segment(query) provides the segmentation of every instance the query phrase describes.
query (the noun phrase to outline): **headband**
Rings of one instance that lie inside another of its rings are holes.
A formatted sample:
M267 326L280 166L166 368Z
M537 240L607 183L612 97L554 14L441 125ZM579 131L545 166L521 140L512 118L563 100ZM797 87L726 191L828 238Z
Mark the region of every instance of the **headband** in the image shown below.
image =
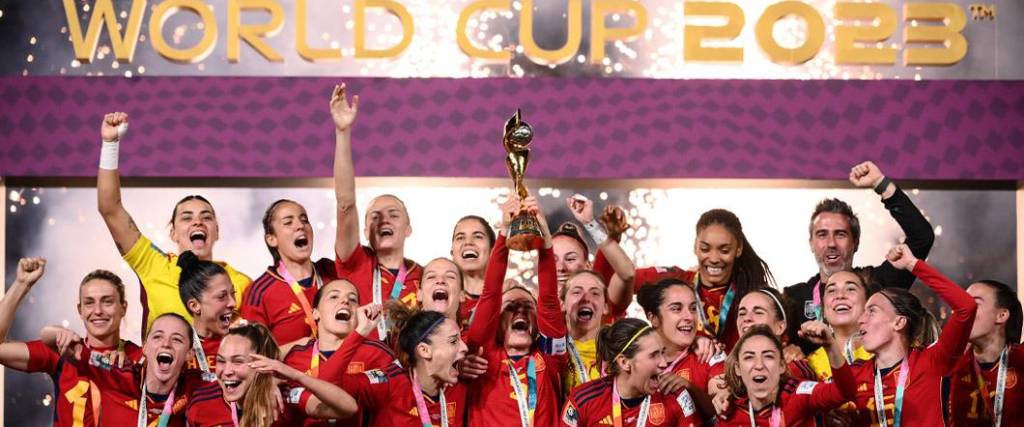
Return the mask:
M443 315L433 322L431 324L424 332L417 337L416 344L420 343L425 341L426 339L433 331L437 327L447 318Z
M770 297L776 305L777 308L782 317L783 321L788 323L787 317L786 315L786 311L783 305L776 295L767 290L763 288L761 288L756 290Z
M613 360L622 355L634 342L638 337L652 328L649 325L645 325L644 327L637 331L620 351L614 356L612 360Z

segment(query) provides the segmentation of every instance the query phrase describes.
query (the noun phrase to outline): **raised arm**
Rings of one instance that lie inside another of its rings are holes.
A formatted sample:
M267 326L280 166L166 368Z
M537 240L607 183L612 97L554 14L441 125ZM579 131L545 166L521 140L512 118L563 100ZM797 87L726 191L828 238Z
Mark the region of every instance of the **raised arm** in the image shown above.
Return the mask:
M563 339L567 334L567 330L558 293L558 287L556 267L553 250L552 238L545 215L539 206L535 204L535 200L531 200L530 209L534 209L544 238L544 246L539 250L538 275L538 329L543 338L550 341ZM541 348L547 353L552 354L554 348L564 348L564 344L560 346L548 345L551 343L542 341Z
M293 402L301 405L306 415L320 419L345 418L355 414L358 409L358 405L353 397L339 387L326 381L309 376L279 361L254 353L251 357L250 367L261 373L270 374L303 388L311 394L305 401Z
M916 258L921 259L926 259L935 240L934 232L931 225L920 211L903 191L886 177L873 162L867 161L854 166L851 170L849 180L855 185L862 188L871 188L878 192L884 205L906 236L905 243ZM875 280L885 287L899 287L907 289L913 284L915 278L912 273L895 267L887 261L876 267L873 273Z
M595 220L593 202L578 194L567 199L567 204L575 219L581 223L598 246L598 252L615 272L608 281L608 301L613 308L626 308L630 303L633 296L633 281L635 268L632 262L619 244L618 240L624 230L623 226L628 227L624 212L616 206L607 206L602 214L600 223Z
M330 108L335 127L336 143L334 161L334 178L337 206L337 230L335 248L336 254L340 260L348 259L359 243L360 239L359 220L356 204L355 185L355 174L352 156L351 143L351 131L357 114L359 97L354 95L351 104L347 101L345 83L335 86L330 103Z
M348 366L354 357L359 348L370 334L374 332L379 321L381 321L382 307L377 304L368 304L360 307L356 310L357 322L356 329L347 335L340 346L320 368L319 378L336 384L340 383L347 371Z
M29 348L25 343L17 342L7 342L7 335L13 322L15 314L21 302L31 289L34 284L42 277L46 261L41 258L22 258L18 264L15 280L9 287L5 296L0 301L0 364L10 368L24 371L28 370L31 356Z
M101 127L102 144L99 167L97 175L97 202L98 210L102 217L120 254L125 255L135 244L142 234L122 204L120 179L118 168L118 160L119 144L127 129L128 115L122 112L116 112L105 115Z
M967 345L978 306L970 295L933 267L922 260L918 260L904 243L891 249L886 258L894 267L910 271L944 300L950 307L952 312L941 332L936 343L925 350L932 363L932 368L944 375L948 374L955 366Z
M502 215L502 223L498 228L499 233L491 252L485 272L484 285L474 318L467 335L467 345L472 348L487 347L497 345L495 338L499 329L502 290L508 265L509 250L505 244L507 228L512 218L520 210L520 203L517 196L513 193L507 201L501 205Z

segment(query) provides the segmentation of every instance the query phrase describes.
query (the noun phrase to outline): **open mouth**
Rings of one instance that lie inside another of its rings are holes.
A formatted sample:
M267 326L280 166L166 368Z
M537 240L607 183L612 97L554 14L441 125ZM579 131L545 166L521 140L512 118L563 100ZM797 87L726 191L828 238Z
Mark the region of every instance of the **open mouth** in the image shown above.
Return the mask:
M378 235L382 237L389 237L394 235L394 231L392 228L388 227L381 227L378 232Z
M297 237L294 242L295 247L301 249L305 248L309 246L309 240L307 236L302 235L298 237Z
M190 233L189 238L194 248L205 247L207 239L207 235L204 231L200 230L196 230Z
M348 322L351 318L351 312L348 308L343 308L338 310L335 315L335 319L342 322Z
M517 318L512 321L511 326L512 331L519 332L529 332L529 322L525 319L521 318Z
M724 270L724 268L723 267L713 266L706 266L705 268L706 272L710 275L715 276L723 274Z
M157 354L156 360L159 368L164 370L169 369L174 360L174 356L168 352L161 352Z
M220 324L221 323L225 325L230 325L234 318L234 312L232 311L228 311L224 313L219 317Z
M99 319L94 319L90 320L90 322L93 326L100 327L106 326L110 323L110 319L101 319L97 318Z
M688 334L693 333L695 329L693 324L685 324L677 326L677 331Z
M764 384L768 379L769 378L765 375L756 375L752 377L752 381L757 384Z
M841 258L839 254L837 253L827 253L824 257L825 262L830 263L830 264L839 262Z
M449 292L445 289L438 288L433 291L431 295L432 295L432 299L436 302L448 302L449 298Z
M838 314L844 314L849 312L852 308L850 305L846 304L837 304L833 309L834 312Z
M241 380L221 380L222 383L226 391L230 393L236 391L241 384Z
M577 312L577 320L584 322L588 322L592 320L594 316L594 309L587 307L580 307Z
M467 260L471 260L479 259L479 252L475 249L469 248L462 250L461 256L463 259Z

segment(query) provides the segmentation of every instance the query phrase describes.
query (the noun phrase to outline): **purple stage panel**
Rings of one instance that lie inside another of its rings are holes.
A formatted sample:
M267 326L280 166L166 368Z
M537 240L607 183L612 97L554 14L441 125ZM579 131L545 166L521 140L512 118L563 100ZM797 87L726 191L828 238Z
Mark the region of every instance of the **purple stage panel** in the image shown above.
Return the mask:
M1024 81L892 81L682 80L553 78L515 79L412 79L346 78L350 92L362 98L353 138L357 173L366 176L506 177L501 139L504 122L518 107L535 130L529 178L702 178L845 179L850 166L863 159L873 159L893 178L929 180L1024 180ZM117 110L130 113L131 129L121 147L121 172L128 177L330 177L334 142L327 101L337 78L144 77L0 77L0 177L93 177L98 163L100 120L104 113Z

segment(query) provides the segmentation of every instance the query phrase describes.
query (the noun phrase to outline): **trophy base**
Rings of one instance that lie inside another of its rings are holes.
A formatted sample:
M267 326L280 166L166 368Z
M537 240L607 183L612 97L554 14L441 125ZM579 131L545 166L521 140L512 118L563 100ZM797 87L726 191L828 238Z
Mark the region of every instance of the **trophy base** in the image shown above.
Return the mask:
M543 235L540 229L540 224L535 216L525 213L521 213L513 218L509 227L508 234L506 241L506 246L512 250L525 252L540 249L544 243Z

